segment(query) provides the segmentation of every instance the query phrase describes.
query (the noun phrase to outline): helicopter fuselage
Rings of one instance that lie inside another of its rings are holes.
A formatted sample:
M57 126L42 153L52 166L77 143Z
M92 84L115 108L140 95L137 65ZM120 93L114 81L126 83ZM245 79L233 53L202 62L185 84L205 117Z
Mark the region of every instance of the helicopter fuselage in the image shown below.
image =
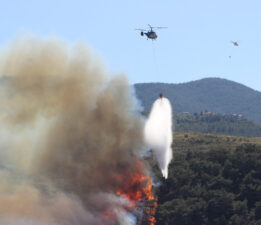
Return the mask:
M231 43L235 46L239 46L239 45L237 41L233 42L235 41L231 41Z
M149 29L134 29L136 30L140 30L141 32L140 31L141 36L147 35L145 36L147 36L147 40L150 39L154 40L157 39L158 36L157 35L155 31L153 30L156 29L164 29L168 27L153 27L149 24L148 23Z
M153 40L157 39L157 35L156 32L152 31L144 32L142 30L141 35L142 36L145 34L146 35L148 39L152 39Z
M146 38L153 39L157 39L157 36L155 32L153 31L149 31L146 33L144 34L148 37Z

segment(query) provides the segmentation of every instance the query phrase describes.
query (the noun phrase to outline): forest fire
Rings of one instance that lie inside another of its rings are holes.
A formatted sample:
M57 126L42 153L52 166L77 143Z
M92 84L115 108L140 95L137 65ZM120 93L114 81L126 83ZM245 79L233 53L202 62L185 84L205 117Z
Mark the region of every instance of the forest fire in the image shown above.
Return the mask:
M0 203L0 224L11 224L22 225L26 224L71 225L154 225L157 203L152 190L152 181L147 169L135 155L141 155L146 147L144 141L144 119L138 112L129 83L124 76L116 76L107 80L106 71L83 43L68 47L58 40L40 40L32 38L27 39L15 41L1 54L0 67L1 88L0 101L5 107L0 110L0 120L2 129L0 171Z
M145 169L143 164L138 158L134 156L137 166L135 171L132 171L128 174L122 174L119 178L122 182L123 186L116 191L116 195L126 199L129 201L128 208L129 211L133 211L135 207L140 209L142 215L135 215L138 217L137 221L137 225L142 224L154 225L156 222L155 217L154 217L157 205L157 202L152 190L152 178L145 174Z

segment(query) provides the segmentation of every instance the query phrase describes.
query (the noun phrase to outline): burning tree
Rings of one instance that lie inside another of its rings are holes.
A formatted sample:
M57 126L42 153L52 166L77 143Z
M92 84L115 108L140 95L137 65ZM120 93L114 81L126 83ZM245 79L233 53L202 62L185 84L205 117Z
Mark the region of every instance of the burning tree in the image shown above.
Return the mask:
M154 225L156 222L155 217L154 217L157 205L157 201L153 193L152 178L148 175L145 174L145 169L143 164L138 158L134 156L137 166L135 171L132 171L128 174L121 175L117 178L121 180L123 185L116 191L116 195L126 199L129 201L128 205L130 212L131 210L137 219L137 225Z

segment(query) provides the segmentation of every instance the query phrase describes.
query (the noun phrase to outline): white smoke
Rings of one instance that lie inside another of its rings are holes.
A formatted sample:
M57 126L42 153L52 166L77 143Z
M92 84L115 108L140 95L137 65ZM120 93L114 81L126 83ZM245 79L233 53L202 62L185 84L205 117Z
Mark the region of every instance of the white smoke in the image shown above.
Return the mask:
M167 180L168 174L168 166L172 158L172 151L171 147L172 141L172 110L171 105L168 99L164 97L158 99L154 102L148 119L145 125L145 131L144 129L145 137L145 141L147 146L151 148L155 155L158 163L158 165L162 172L162 174Z

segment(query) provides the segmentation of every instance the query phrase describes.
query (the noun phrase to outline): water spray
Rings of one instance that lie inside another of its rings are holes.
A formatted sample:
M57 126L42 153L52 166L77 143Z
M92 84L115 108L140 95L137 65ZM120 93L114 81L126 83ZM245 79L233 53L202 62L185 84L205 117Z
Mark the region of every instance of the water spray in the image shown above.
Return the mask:
M160 98L153 103L152 108L145 126L144 135L145 133L145 141L147 146L151 148L157 160L160 169L164 178L167 179L168 177L168 166L172 158L172 151L171 147L172 141L172 110L171 105L168 99L166 98L160 92Z

